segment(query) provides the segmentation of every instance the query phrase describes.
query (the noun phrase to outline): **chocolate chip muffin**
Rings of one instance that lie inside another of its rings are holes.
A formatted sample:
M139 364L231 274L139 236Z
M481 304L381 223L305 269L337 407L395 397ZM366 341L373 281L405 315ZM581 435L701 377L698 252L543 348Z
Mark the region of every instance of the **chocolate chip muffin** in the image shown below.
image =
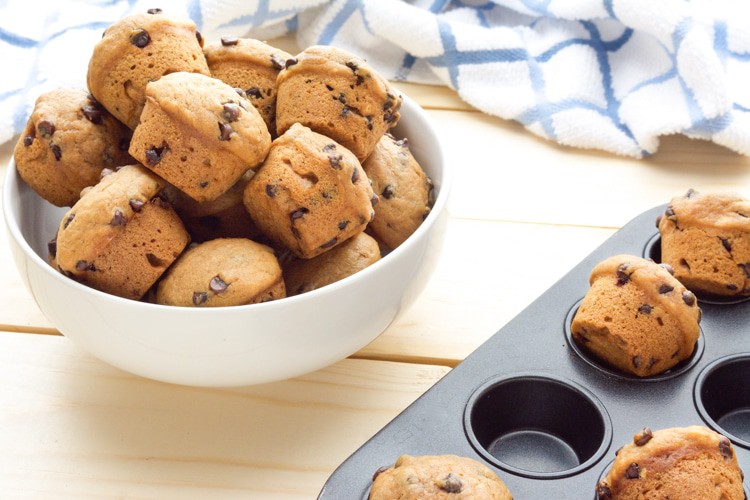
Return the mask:
M129 165L103 177L101 181L85 193L81 198L62 218L55 241L50 243L50 251L58 269L68 276L84 284L108 293L136 300L140 299L184 249L190 239L181 221L170 205L158 197L165 184L163 180L139 165Z
M745 500L742 476L732 445L727 438L705 427L699 426L653 430L646 428L635 434L633 441L619 449L613 464L607 475L597 486L597 500L663 499L684 500L700 499L705 500Z
M484 465L472 459L451 455L425 456L414 457L407 455L401 455L392 467L385 467L375 472L369 500L390 500L394 499L409 500L429 499L433 500L448 499L499 500L512 500L512 495L500 478Z
M156 303L167 305L193 307L214 307L252 304L285 297L285 287L280 266L272 249L266 246L244 238L227 238L213 240L194 245L183 254L159 283L156 294Z
M363 60L343 50L328 46L312 46L297 55L295 59L289 60L277 78L277 132L281 135L295 123L300 123L321 134L328 136L352 151L361 162L369 156L384 133L396 125L400 117L399 111L402 99L391 87L388 82L379 75Z
M691 356L700 333L699 323L701 315L695 295L670 274L671 268L639 257L628 255L618 255L609 258L595 266L590 275L590 288L574 317L571 327L572 338L581 348L615 369L640 377L645 377L663 373Z
M266 161L249 182L244 192L244 203L255 223L268 237L287 248L300 258L312 258L334 247L362 231L374 216L373 205L377 199L357 158L348 150L330 139L296 123L286 132L274 141Z
M180 72L170 74L146 86L146 101L140 123L134 132L129 151L134 158L198 202L214 200L231 188L247 170L255 168L262 163L270 147L271 139L266 126L256 109L230 86L218 80L201 74Z
M367 267L379 260L381 256L378 242L367 234L363 232L350 238L341 244L326 252L311 259L291 259L284 267L284 277L289 295L296 295L314 290L338 281Z
M430 210L430 202L431 182L409 150L407 138L397 140L389 134L385 134L373 152L363 164L364 170L371 182L375 193L379 196L379 202L375 207L375 218L368 226L367 230L390 249L396 248L412 234L422 222Z
M291 55L258 40L245 38L229 37L223 37L221 41L208 44L204 47L204 53L212 76L221 80L233 87L241 89L245 92L248 99L259 112L267 125L270 132L275 136L276 128L276 80L279 72L285 67L286 61L292 59Z
M674 268L676 278L695 293L719 296L739 297L750 295L750 201L737 194L729 193L712 193L702 194L690 189L686 195L673 198L664 214L658 218L657 224L661 237L661 260Z
M150 9L147 13L127 16L106 29L101 40L96 44L88 67L87 82L90 91L112 115L132 129L137 126L146 99L145 90L148 83L157 80L166 74L183 71L210 75L202 50L203 40L192 21L167 16L158 9Z
M57 206L71 206L79 199L81 190L98 182L102 170L133 163L133 159L127 153L131 133L129 129L112 117L92 96L82 89L59 89L42 94L36 101L34 109L15 147L14 157L19 174L39 196Z
M244 189L252 175L253 171L248 171L239 181L226 192L214 200L201 203L197 202L169 184L163 192L173 205L191 236L191 242L201 242L219 238L248 238L258 241L263 238L262 234L251 218L243 203L243 195Z

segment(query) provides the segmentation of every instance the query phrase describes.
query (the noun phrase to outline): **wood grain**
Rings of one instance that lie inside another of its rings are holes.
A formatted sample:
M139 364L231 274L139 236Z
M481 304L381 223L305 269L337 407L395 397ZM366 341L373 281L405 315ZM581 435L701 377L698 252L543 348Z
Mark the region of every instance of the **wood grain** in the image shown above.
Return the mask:
M218 498L310 499L315 497L329 475L346 457L449 371L444 367L347 359L323 370L291 380L248 388L202 389L163 384L132 376L109 366L80 351L64 338L1 332L0 337L0 365L3 369L0 393L0 474L4 498Z

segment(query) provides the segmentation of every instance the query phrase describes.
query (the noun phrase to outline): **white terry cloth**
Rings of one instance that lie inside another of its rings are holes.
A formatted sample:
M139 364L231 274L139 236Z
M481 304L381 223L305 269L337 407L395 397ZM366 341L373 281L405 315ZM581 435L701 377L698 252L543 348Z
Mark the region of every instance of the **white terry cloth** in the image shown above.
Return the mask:
M21 131L39 93L64 86L85 86L85 75L91 51L104 28L127 14L161 6L165 13L192 17L206 40L212 41L228 34L266 39L296 31L298 45L334 44L366 58L376 69L389 79L449 85L470 105L495 116L519 121L533 133L565 145L600 149L640 159L657 151L660 135L679 134L710 140L750 156L750 2L731 0L213 0L91 0L47 1L42 9L22 0L0 0L0 55L5 71L0 80L0 144Z

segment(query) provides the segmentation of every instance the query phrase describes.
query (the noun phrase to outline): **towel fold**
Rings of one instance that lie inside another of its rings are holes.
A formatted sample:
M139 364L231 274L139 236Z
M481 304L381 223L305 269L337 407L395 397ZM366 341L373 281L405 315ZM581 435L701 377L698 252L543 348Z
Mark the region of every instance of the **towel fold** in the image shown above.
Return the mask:
M158 6L169 14L191 17L209 42L228 34L268 39L294 32L301 47L322 43L339 46L365 58L388 79L449 85L470 105L490 114L520 122L533 133L564 145L599 149L640 159L657 151L661 135L680 134L712 141L750 156L750 3L731 0L338 0L199 0L179 1L87 0L48 2L41 13L23 0L6 0L0 10L0 52L5 70L0 83L0 144L8 141L21 131L39 93L64 86L84 87L89 56L103 29L125 15Z

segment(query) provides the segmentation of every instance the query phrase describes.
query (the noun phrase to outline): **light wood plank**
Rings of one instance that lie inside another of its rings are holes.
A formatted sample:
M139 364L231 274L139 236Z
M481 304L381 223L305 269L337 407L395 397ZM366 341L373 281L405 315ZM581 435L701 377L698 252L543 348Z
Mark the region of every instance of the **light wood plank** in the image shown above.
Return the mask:
M683 136L665 137L659 152L647 160L637 160L598 152L563 147L532 135L519 124L476 113L434 110L428 111L441 138L447 162L454 170L454 184L450 204L452 216L464 218L619 228L642 212L682 194L690 188L705 192L733 190L750 197L750 158L709 142L689 139Z
M346 360L312 374L287 381L248 388L226 389L200 389L164 384L134 377L104 364L77 350L66 338L6 333L0 334L0 364L3 368L0 389L0 473L4 498L219 498L313 499L336 466L448 371L446 367L354 360Z

